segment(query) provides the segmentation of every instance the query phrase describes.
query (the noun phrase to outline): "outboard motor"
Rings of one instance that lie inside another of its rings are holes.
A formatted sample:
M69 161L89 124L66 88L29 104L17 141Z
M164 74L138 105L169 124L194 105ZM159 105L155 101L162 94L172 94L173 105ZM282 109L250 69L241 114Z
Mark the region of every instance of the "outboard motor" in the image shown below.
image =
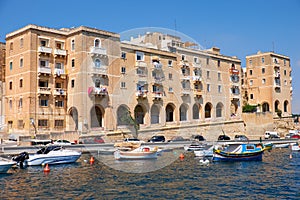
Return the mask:
M25 160L29 159L29 154L27 152L23 152L18 155L12 158L12 160L17 162L17 163L20 167L21 168L27 167L25 165L24 167Z

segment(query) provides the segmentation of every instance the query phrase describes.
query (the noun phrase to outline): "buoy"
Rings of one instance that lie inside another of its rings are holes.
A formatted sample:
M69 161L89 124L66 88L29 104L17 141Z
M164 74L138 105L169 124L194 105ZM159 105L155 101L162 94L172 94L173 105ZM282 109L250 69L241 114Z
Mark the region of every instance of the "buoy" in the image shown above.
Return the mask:
M93 164L94 163L94 159L93 155L90 159L90 164Z
M47 172L45 173L50 172L50 169L47 163L46 166L44 168L44 172Z
M182 152L179 157L180 159L184 159L184 154Z

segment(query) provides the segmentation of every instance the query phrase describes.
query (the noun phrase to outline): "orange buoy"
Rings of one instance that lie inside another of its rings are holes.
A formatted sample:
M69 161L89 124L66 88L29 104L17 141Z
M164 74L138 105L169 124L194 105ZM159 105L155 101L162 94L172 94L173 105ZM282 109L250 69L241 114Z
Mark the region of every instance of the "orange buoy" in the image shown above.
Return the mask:
M184 159L184 154L182 152L179 157L180 159Z
M95 161L93 155L90 159L90 164L93 164L94 162Z
M46 166L44 168L44 172L47 172L45 173L50 172L50 169L47 163Z

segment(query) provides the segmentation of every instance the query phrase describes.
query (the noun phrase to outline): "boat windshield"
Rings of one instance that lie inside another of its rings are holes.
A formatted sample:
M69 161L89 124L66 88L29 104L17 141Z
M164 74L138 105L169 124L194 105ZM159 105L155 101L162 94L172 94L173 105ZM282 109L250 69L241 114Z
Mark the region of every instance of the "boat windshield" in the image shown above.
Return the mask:
M54 151L62 149L62 147L60 146L48 146L44 147L37 151L37 154L47 154L51 151Z

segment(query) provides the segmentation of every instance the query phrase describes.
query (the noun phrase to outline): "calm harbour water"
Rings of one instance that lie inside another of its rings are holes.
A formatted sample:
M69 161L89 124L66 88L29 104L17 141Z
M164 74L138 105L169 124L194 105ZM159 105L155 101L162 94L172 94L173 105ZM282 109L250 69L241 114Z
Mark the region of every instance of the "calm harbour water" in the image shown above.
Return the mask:
M8 174L4 174L0 175L0 199L300 199L300 152L293 152L293 158L289 159L290 149L275 149L270 152L265 152L262 162L211 163L208 165L201 165L198 159L191 153L185 154L184 160L176 159L173 163L170 157L177 158L179 152L167 152L162 154L158 160L146 161L130 161L132 162L115 161L111 155L100 156L95 155L96 160L94 164L90 165L88 161L91 155L85 154L74 164L50 166L51 170L49 174L44 174L42 167L29 167L26 169L10 169ZM165 164L158 165L165 160ZM158 169L150 167L156 165ZM123 172L117 169L125 169Z

